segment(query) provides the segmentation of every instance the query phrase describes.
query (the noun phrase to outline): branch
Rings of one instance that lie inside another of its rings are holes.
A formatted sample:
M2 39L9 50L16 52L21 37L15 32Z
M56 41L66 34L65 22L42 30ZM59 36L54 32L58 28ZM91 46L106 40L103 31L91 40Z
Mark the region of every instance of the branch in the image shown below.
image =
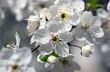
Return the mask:
M32 48L32 52L36 51L40 46L39 44L38 46L33 49Z

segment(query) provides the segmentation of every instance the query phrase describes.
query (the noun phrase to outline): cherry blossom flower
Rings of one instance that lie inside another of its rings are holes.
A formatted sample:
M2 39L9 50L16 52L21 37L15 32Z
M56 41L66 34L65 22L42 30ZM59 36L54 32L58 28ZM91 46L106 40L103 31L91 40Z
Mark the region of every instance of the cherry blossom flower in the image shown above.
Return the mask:
M64 56L69 53L69 48L67 44L66 43L70 42L72 40L72 36L70 32L64 32L60 31L61 27L62 26L60 26L54 22L55 23L52 23L49 28L45 29L40 29L34 32L32 37L31 40L31 44L35 42L38 43L42 44L41 45L39 49L40 52L48 54L46 53L49 53L51 51L56 50L54 51L62 56Z
M81 40L85 40L86 39L92 41L90 42L94 42L94 38L99 38L103 37L104 33L102 27L101 29L101 25L102 23L100 18L96 16L93 16L91 12L85 11L82 16L81 18L81 22L80 23L73 31L73 37L74 35L77 39Z

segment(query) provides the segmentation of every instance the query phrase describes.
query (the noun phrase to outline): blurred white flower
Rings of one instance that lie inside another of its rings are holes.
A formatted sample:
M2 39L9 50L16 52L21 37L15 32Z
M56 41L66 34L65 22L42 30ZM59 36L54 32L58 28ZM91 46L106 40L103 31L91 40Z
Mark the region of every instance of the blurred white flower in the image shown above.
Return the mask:
M16 51L12 51L11 49L5 48L0 52L0 63L1 61L0 66L0 72L27 72L32 71L30 72L35 72L34 68L30 66L29 65L31 61L32 57L31 50L29 48L25 47L21 48L17 48Z
M93 16L91 12L85 11L82 16L81 19L81 21L79 25L73 30L73 34L77 39L81 40L85 40L86 39L91 41L92 43L94 40L94 38L99 38L104 36L104 33L102 27L101 29L101 25L102 23L100 18L96 16Z
M5 17L5 13L4 12L0 7L0 20L3 20Z
M32 6L35 12L36 11L40 11L45 8L49 8L52 4L53 5L55 0L31 0Z
M87 44L83 46L82 45L81 51L81 55L86 56L84 57L89 57L90 55L94 54L94 46L90 45L91 44Z
M25 17L29 17L27 16L32 13L32 10L28 8L31 6L27 3L29 3L29 0L7 0L9 7L16 16L16 20L19 21L23 20Z
M0 26L1 26L3 21L5 18L5 14L3 10L3 9L0 8Z
M102 19L108 21L106 20L110 20L110 1L108 1L107 6L107 12L106 10L101 8L97 9L97 15L102 18Z

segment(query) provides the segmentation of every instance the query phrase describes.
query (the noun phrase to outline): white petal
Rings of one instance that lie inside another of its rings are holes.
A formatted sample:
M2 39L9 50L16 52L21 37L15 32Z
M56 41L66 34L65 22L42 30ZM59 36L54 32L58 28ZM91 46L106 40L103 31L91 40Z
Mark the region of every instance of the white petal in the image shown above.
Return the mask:
M0 8L0 21L4 19L5 17L4 11Z
M108 1L107 8L108 11L110 11L110 1Z
M108 16L107 11L106 11L103 9L97 9L97 15L102 18L107 18Z
M72 36L70 32L65 32L60 34L60 39L67 43L73 40Z
M72 54L68 54L67 59L69 60L73 60L74 56Z
M9 72L6 67L0 67L0 72Z
M15 36L16 40L16 46L19 47L20 43L20 37L18 33L16 32Z
M52 47L51 43L47 43L49 44L40 45L42 46L38 48L40 49L38 49L40 53L41 54L45 55L52 51L53 51L53 47Z
M71 19L69 23L72 25L76 25L79 24L80 20L80 16L79 18L78 14L75 13L72 17L71 15Z
M82 22L84 26L86 25L90 25L91 26L92 25L94 21L93 22L94 18L92 14L93 13L89 11L85 11L82 16L81 19Z
M76 39L80 41L83 41L87 39L88 40L91 42L94 42L93 37L92 39L91 34L81 28L75 28L77 29L73 30L72 34L73 32L73 37L74 35Z
M12 12L14 12L16 16L16 20L19 21L21 21L23 18L23 14L21 10L22 9L17 8L12 10L14 11Z
M56 5L60 5L66 3L67 3L71 0L55 0L54 4Z
M0 60L10 60L8 59L12 56L13 52L11 49L5 48L0 52Z
M73 2L73 6L76 10L76 11L80 12L84 10L85 6L85 4L83 0L74 0Z
M11 62L12 64L17 62L18 63L21 65L28 65L30 62L32 58L31 50L29 48L25 47L24 48L20 48L16 49L15 53L11 56L10 60L10 64Z
M13 0L8 0L8 2L11 7L24 8L25 8L26 4L27 4L28 0L15 0L17 1Z
M39 43L44 44L48 43L50 39L49 39L50 35L49 35L50 34L49 31L45 29L40 29L34 32L34 33L31 39L31 43L33 43L34 41L39 42ZM35 40L33 41L33 40Z
M40 18L38 14L34 16L32 15L28 18L28 22L27 29L29 33L31 33L37 29L39 28L40 22Z
M91 30L91 33L93 33L91 34L93 36L97 38L99 38L104 36L104 32L103 32L103 29L101 27L95 27ZM92 34L93 34L93 35Z
M52 18L54 18L57 14L58 7L56 6L50 6L49 10L51 14Z
M56 47L55 52L59 55L63 57L66 57L69 53L69 48L67 44L63 42L60 42Z
M48 28L50 32L54 32L55 33L59 31L60 29L61 31L62 25L57 22L58 21L52 20L48 22L47 25Z
M87 33L81 28L75 28L72 32L73 36L77 39L81 39L82 41L82 39L86 39Z
M72 25L68 23L69 24L63 24L62 26L62 30L61 28L62 32L69 31L71 30L72 26Z
M20 64L27 65L31 62L32 58L32 54L30 49L26 47L21 48L23 49L18 50L18 54L19 52L23 53L20 55Z

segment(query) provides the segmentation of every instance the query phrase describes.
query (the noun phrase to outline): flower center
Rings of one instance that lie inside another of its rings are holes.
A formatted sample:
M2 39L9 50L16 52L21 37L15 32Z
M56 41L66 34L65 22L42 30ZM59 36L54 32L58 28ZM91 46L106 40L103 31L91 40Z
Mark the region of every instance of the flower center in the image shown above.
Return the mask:
M20 67L17 65L16 65L12 66L13 71L14 70L16 70Z
M20 66L16 64L11 66L12 70L11 72L17 72L21 71L20 68Z
M61 18L65 18L66 16L67 15L63 13L62 15L61 13Z
M57 37L53 37L52 40L53 41L57 41L59 39Z
M45 8L46 7L45 4L41 3L42 4L39 4L40 9L41 8Z
M60 41L57 35L56 36L52 36L51 41L52 44L54 45L58 44L59 40Z
M88 25L84 25L86 26L82 26L82 28L85 30L87 30L91 27Z

